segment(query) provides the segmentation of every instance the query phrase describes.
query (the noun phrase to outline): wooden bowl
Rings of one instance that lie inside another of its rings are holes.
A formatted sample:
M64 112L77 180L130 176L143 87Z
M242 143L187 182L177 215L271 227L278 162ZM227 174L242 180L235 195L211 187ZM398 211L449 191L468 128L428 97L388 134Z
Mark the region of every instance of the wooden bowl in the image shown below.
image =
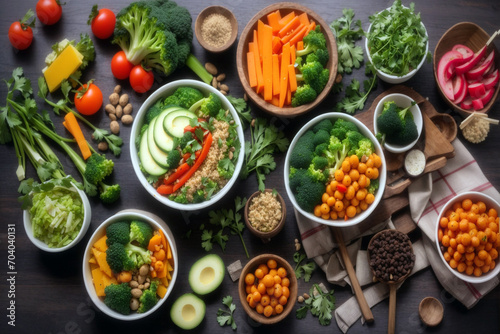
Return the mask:
M439 300L433 297L426 297L420 302L419 307L419 315L421 319L427 326L432 327L437 326L441 322L443 318L444 310L443 306Z
M334 83L337 72L337 67L338 57L336 41L327 23L317 14L308 8L298 4L289 2L282 2L273 4L259 11L248 23L241 34L237 49L237 54L236 58L239 78L248 97L261 109L274 116L291 118L305 113L317 106L320 102L324 100L329 93ZM286 107L280 108L266 101L250 87L248 79L247 62L248 43L253 40L253 30L257 28L258 20L264 17L268 14L279 9L283 16L293 11L299 14L306 12L310 19L315 21L317 25L321 25L321 29L325 36L329 53L329 60L326 66L330 72L330 77L324 89L313 102L297 107Z
M452 49L455 44L462 44L472 49L475 53L483 47L490 37L482 28L475 24L470 22L462 22L454 25L445 32L438 42L435 49L433 59L434 77L440 93L448 105L465 117L469 116L475 110L466 110L455 104L444 94L439 83L437 75L437 67L441 58L444 54ZM493 97L484 107L480 112L488 113L494 104L498 96L500 88L500 84L497 84ZM488 48L487 52L495 51L495 66L498 70L500 67L500 54L495 45L492 42Z
M293 309L297 299L298 288L297 281L294 270L290 264L281 257L273 254L262 254L251 259L245 266L241 272L238 287L240 301L243 307L243 308L250 318L261 324L268 325L274 324L279 322L289 315L289 314ZM288 300L284 307L283 313L271 316L268 318L263 315L258 313L255 309L250 307L247 301L247 297L245 280L245 276L249 273L254 273L260 264L266 263L270 259L274 259L277 263L277 268L282 267L286 269L290 283L289 287L290 293Z
M260 195L263 192L257 191L249 197L246 203L244 210L244 217L247 228L256 236L262 240L265 243L269 242L271 238L278 234L281 231L285 224L286 218L286 206L284 201L281 195L276 192L277 199L281 205L281 218L278 224L275 228L268 232L263 232L254 227L251 222L249 218L249 209L251 205L253 199ZM273 193L273 189L265 189L265 192Z
M198 41L203 48L209 52L218 53L222 52L230 48L234 43L236 39L238 32L238 23L233 13L228 9L224 7L220 6L210 6L201 11L197 18L195 22L195 34ZM219 47L216 47L209 43L203 38L202 31L202 24L207 17L212 14L220 14L229 19L231 26L231 35L228 41L223 45Z

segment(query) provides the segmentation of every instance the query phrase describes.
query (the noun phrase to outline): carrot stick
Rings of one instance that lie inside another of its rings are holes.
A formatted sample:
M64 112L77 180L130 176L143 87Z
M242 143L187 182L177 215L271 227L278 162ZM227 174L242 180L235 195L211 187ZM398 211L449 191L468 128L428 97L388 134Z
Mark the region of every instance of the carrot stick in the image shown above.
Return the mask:
M290 90L291 92L295 92L297 88L297 82L296 77L295 68L293 64L289 64L291 65L288 65L289 77L289 82Z
M254 59L256 72L257 80L257 85L256 92L259 93L263 90L264 86L264 82L261 63L259 53L260 55L257 30L254 30L254 44L253 42L254 50Z
M306 12L303 13L298 16L298 17L301 23L307 26L311 23L310 22L308 16Z
M262 20L258 20L257 32L258 38L258 45L259 55L262 61L263 43L263 28L265 24L264 24Z
M308 28L304 36L306 36L310 31L315 29L316 25L316 24L313 20L308 27Z
M91 151L78 123L74 114L72 113L67 113L64 118L65 120L64 125L68 130L72 134L76 141L82 154L83 159L86 160L91 155Z
M249 42L248 45L248 52L254 52L254 44L253 42Z
M305 26L304 27L301 23L293 32L283 37L281 41L284 44L291 41L298 33L300 33Z
M167 179L164 179L164 184L167 185L171 184L190 169L191 166L187 163L184 163L178 167L175 172L170 175Z
M256 87L257 85L257 79L255 61L254 52L248 52L247 55L247 64L249 81L250 87Z
M290 86L288 85L286 93L286 99L285 101L286 105L291 105L291 99L292 101L291 94Z
M274 95L271 101L271 105L272 104L277 107L279 107L279 95L275 95L275 97Z
M295 64L296 58L296 50L295 45L291 45L290 50L290 64Z
M264 100L269 101L272 99L273 91L273 86L272 67L273 63L272 58L272 27L268 25L264 25L262 28L263 31L262 34L263 43L262 41L263 48L262 52L263 56L263 67L264 89Z
M281 16L279 10L276 11L271 13L267 15L268 24L272 27L273 33L274 34L275 34L280 30L279 21L281 18Z
M279 21L280 29L282 28L292 20L295 16L295 12L293 11L288 14L280 19Z
M280 82L280 91L279 106L280 108L284 106L288 85L288 78L289 76L288 71L288 67L290 60L290 44L288 43L283 46L282 58L281 59Z
M302 50L304 49L303 42L302 40L301 40L297 42L297 45L296 49L297 51Z
M278 54L281 52L282 42L281 44L281 39L277 36L273 36L272 41L272 50L273 54Z
M307 26L304 26L301 30L297 31L297 33L290 39L290 43L291 45L295 45L298 41L302 41L302 40L305 35L308 28Z
M281 38L293 32L293 30L297 28L301 23L298 16L296 16L281 29L280 30L278 34Z
M273 98L275 95L279 95L280 89L280 79L279 81L280 75L280 68L279 57L277 54L273 54L272 56L273 68L272 66L273 78Z

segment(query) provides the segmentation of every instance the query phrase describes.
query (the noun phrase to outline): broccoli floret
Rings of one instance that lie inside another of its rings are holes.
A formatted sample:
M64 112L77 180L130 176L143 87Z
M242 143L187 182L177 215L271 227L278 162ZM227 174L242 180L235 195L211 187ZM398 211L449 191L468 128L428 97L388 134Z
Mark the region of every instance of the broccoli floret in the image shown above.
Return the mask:
M100 189L100 198L102 202L106 204L110 204L113 203L119 199L121 191L121 188L119 184L108 185L101 182L99 183Z
M150 107L146 113L145 120L146 123L148 124L164 110L164 100L159 99L159 100L156 101L154 105Z
M180 148L183 149L194 139L193 134L192 132L188 131L186 132L185 132L181 138L180 137L179 144Z
M334 136L331 136L327 151L326 152L326 156L328 160L329 166L333 166L330 168L330 172L334 172L339 169L342 163L347 155L350 148L349 142L347 138L341 141L340 139Z
M313 152L315 148L313 142L314 138L314 134L312 131L308 131L299 138L296 144L291 153L290 158L290 165L291 167L307 169L311 163L314 156Z
M314 166L314 169L320 170L324 170L328 165L328 161L326 157L320 156L315 156L312 161L312 165Z
M128 243L129 244L125 245L125 250L128 257L132 262L134 264L134 268L138 268L142 266L144 264L150 264L151 262L151 255L150 251L144 248Z
M308 54L314 52L319 49L323 49L326 50L326 41L325 36L321 32L321 28L318 24L315 29L311 31L303 38L304 48L303 50L296 51L296 56L303 56Z
M290 189L294 192L296 192L297 188L302 184L303 180L306 175L307 171L307 169L298 169L291 167L290 170L289 179L289 183Z
M315 206L321 203L321 198L326 188L325 184L320 182L315 182L310 179L304 178L304 180L296 189L295 198L300 207L304 210L308 212L313 212Z
M374 194L377 190L379 187L379 179L372 179L374 180L370 180L370 186L368 188L368 192Z
M196 102L197 103L192 104L189 110L196 113L196 114L201 117L209 116L216 117L222 107L222 102L218 96L214 93L210 93L208 97L205 97Z
M383 134L390 135L394 133L397 133L403 130L403 124L400 117L399 117L397 109L397 105L393 101L389 101L384 103L383 111L377 119L377 125L379 132Z
M327 49L317 49L314 54L319 62L321 63L324 68L328 62L329 58L329 53Z
M134 2L119 12L116 17L116 23L112 43L119 45L125 53L128 60L135 65L142 63L145 67L152 68L167 76L185 64L190 68L207 84L211 82L212 76L194 56L190 53L193 36L192 19L188 10L169 0L158 0L154 1L142 1Z
M119 221L121 222L116 222L111 224L107 226L106 231L107 240L106 241L107 245L109 246L115 243L126 244L130 242L130 223L123 221Z
M137 312L140 313L144 313L151 309L152 308L157 304L158 300L156 293L158 285L158 281L156 280L152 280L148 289L144 290L142 294L139 299L140 304L138 309Z
M330 134L326 130L320 129L320 130L316 132L313 140L313 144L315 147L323 143L328 143L330 138Z
M171 95L164 99L162 103L163 109L168 106L180 106L180 101L178 97L174 95Z
M338 118L335 122L333 126L333 128L341 128L346 130L347 131L355 131L359 132L359 131L356 125L353 123L349 121L342 119L343 118ZM339 137L340 141L344 139Z
M313 62L307 62L302 66L301 70L301 74L297 74L296 77L299 82L303 81L307 85L308 85L315 90L316 94L320 94L326 85L328 81L329 77L329 70L324 68L317 60Z
M295 92L292 97L292 107L295 107L309 103L315 100L317 96L317 92L309 85L308 84L305 84L298 86Z
M126 246L123 244L116 242L108 247L106 251L106 261L113 272L118 273L124 270L128 271L136 268L135 263L129 257L127 253Z
M315 133L322 129L329 133L332 130L333 126L332 122L328 119L325 119L314 125L312 129L314 133Z
M139 246L144 247L142 248L147 248L149 241L153 235L153 229L148 223L141 221L134 220L130 224L130 242L137 242Z
M377 119L377 127L378 125L380 136L377 132L377 136L381 141L385 140L390 143L396 143L402 145L406 145L415 140L418 136L418 131L414 122L410 109L413 105L404 109L399 109L394 101L389 101L384 103L384 108L382 113Z
M350 150L353 151L357 149L358 149L360 141L366 138L366 137L359 132L357 131L348 131L346 134L346 138L348 141L350 145Z
M84 176L90 183L96 185L104 179L104 178L112 173L114 166L114 162L111 160L105 158L105 156L97 153L93 153L87 160L85 169Z
M322 143L318 145L317 145L315 149L314 154L318 156L322 156L322 155L326 154L326 152L328 148L328 143Z
M193 104L200 100L204 98L203 94L198 89L190 87L179 87L175 92L173 96L179 101L176 104L186 109L190 108Z
M407 145L414 141L418 136L418 131L415 123L413 119L414 118L409 118L407 117L405 121L403 130L401 132L392 135L391 138L387 137L387 140L394 143L398 143L400 145Z
M177 168L181 159L182 158L180 152L176 149L172 149L174 150L169 151L167 157L166 166L168 170L171 170Z
M130 309L131 289L128 283L122 283L120 284L112 284L108 285L105 289L105 294L104 303L110 308L122 314L126 315L130 314Z
M307 170L307 175L312 181L316 182L320 182L324 183L327 179L328 175L328 173L324 173L324 171L320 169L316 169L313 162L311 164Z
M374 146L371 140L365 137L358 142L358 147L355 151L355 153L358 157L360 159L364 156L368 156L372 154L374 151Z

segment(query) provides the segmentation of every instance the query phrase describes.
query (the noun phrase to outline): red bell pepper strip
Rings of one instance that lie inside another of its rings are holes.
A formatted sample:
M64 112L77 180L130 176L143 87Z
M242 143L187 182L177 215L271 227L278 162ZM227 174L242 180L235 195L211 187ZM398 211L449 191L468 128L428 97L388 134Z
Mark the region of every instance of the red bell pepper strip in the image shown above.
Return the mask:
M198 157L193 165L185 174L181 176L178 182L173 186L173 190L174 192L184 185L187 181L201 165L207 156L213 140L212 134L209 132L205 141L199 157Z
M178 167L175 172L170 175L167 179L164 179L164 184L167 185L171 184L186 172L190 169L190 168L189 164L185 163L184 163Z
M336 190L337 190L341 193L345 193L347 191L347 187L343 184L339 183L340 184L337 184Z
M173 193L173 187L172 185L168 185L162 184L164 185L160 185L157 189L157 192L162 195L168 195Z

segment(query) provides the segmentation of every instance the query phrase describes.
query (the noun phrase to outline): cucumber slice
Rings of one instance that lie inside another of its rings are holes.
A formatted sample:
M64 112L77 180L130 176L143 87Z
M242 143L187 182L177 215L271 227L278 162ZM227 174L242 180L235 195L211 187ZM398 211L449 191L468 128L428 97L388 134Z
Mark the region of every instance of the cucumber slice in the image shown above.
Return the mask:
M164 151L159 148L156 143L154 137L155 132L153 131L147 131L147 139L148 149L151 155L157 164L161 167L166 168L167 166L167 162L166 164L168 154ZM156 116L150 123L150 125L151 129L155 129L155 125L158 118ZM173 139L172 142L173 144Z
M154 176L159 176L166 173L167 171L166 169L158 165L151 155L148 146L148 132L152 130L152 128L148 127L141 137L140 145L139 150L139 158L141 162L142 167L147 174Z
M180 107L168 107L156 117L155 125L154 130L154 139L156 144L162 151L167 152L171 151L174 147L175 142L171 135L166 132L163 126L164 121L165 117L171 113L181 109Z
M167 133L174 137L181 138L184 133L184 128L189 125L191 119L195 119L198 117L193 113L188 110L182 109L180 110L174 111L166 115L163 122L163 126Z

